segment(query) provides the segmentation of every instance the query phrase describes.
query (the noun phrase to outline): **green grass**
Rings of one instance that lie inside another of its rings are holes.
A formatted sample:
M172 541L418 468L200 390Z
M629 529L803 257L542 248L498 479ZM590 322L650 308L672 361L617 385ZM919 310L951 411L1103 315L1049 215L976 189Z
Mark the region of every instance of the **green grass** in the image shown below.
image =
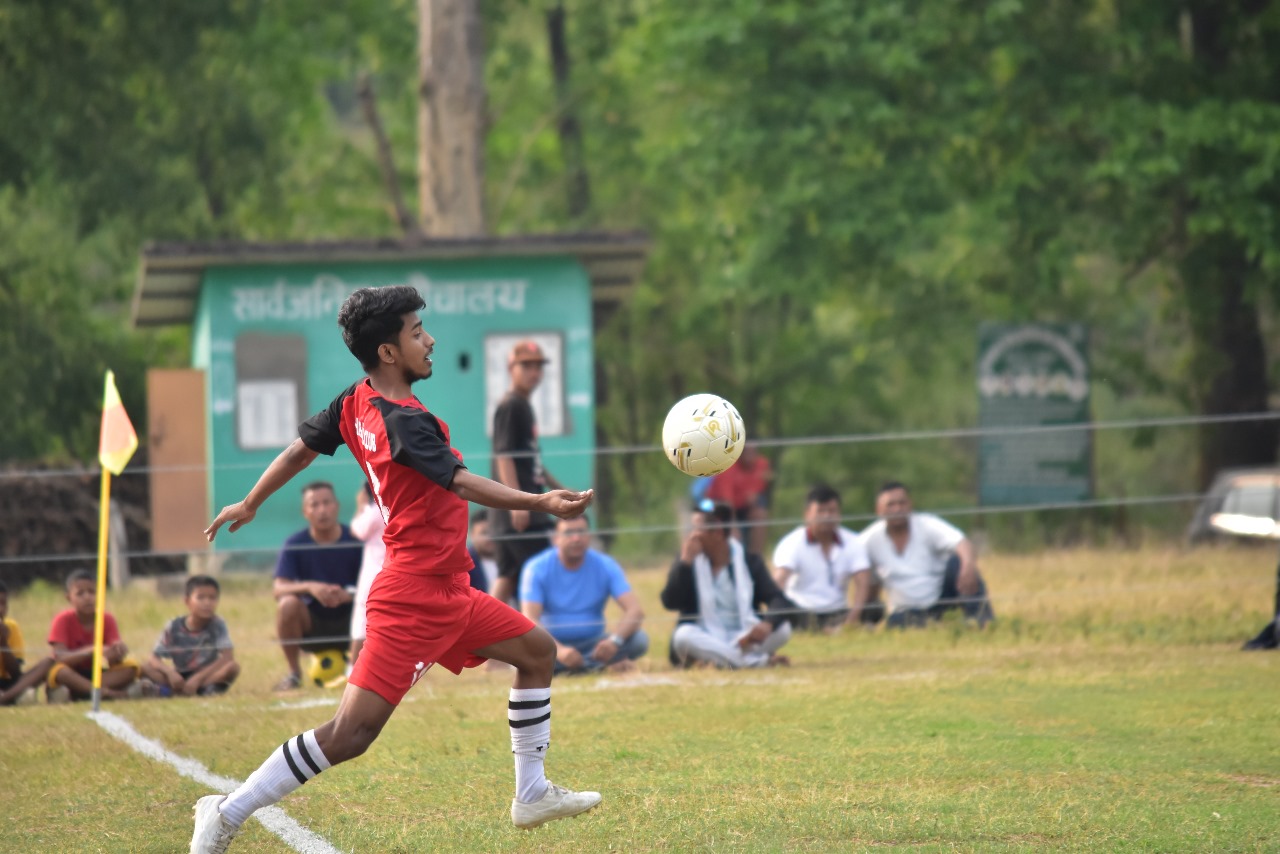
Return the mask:
M286 812L345 851L845 851L897 846L924 851L1280 851L1280 767L1275 750L1280 654L1239 652L1239 644L1262 624L1273 593L1272 553L1253 550L1205 551L1083 551L988 557L983 563L1000 619L994 630L978 633L953 621L919 632L798 636L789 647L793 668L751 672L673 672L664 665L670 619L657 603L663 569L632 572L655 644L646 671L627 678L591 677L556 682L550 773L556 782L602 790L606 800L595 813L525 833L510 826L511 766L504 703L509 676L480 669L457 677L435 670L416 687L367 756L326 773L281 803ZM132 753L84 717L85 705L0 709L0 771L9 795L0 825L0 851L183 851L189 837L191 803L206 791L166 767ZM243 779L282 739L327 720L331 707L288 708L268 688L281 673L266 579L231 578L222 603L247 673L226 698L113 704L142 733L224 775ZM181 603L133 590L110 600L131 648L145 653L165 618L181 611ZM37 641L59 603L55 591L38 589L12 598L11 611ZM289 849L252 821L234 850L271 852ZM311 688L288 700L324 699L333 693Z

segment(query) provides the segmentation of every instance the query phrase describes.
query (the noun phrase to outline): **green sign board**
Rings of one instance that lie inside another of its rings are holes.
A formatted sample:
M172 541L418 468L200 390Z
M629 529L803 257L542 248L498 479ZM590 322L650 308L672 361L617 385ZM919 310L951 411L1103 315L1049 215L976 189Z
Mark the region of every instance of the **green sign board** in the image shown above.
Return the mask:
M335 262L310 264L213 266L204 271L193 328L193 364L206 370L211 507L215 510L242 498L275 455L297 437L297 424L328 404L343 389L364 375L342 341L335 317L344 299L357 287L408 284L418 289L427 305L421 313L425 329L436 339L433 377L414 386L417 397L449 425L453 443L473 471L489 476L492 413L509 384L505 357L516 340L534 339L552 359L533 401L545 465L559 480L574 488L590 488L594 475L594 365L591 286L584 267L572 255L417 261ZM344 448L332 459L321 457L299 478L265 504L252 525L215 541L218 550L257 550L246 558L252 563L268 562L287 535L306 526L301 514L301 485L318 478L335 483L344 522L349 520L363 475Z
M979 501L985 506L1051 504L1092 498L1092 431L1086 428L1090 421L1087 331L1083 325L1008 325L984 324L980 327L978 360L979 426L986 431L979 442ZM1079 429L1050 430L1020 429L1073 424L1086 425Z

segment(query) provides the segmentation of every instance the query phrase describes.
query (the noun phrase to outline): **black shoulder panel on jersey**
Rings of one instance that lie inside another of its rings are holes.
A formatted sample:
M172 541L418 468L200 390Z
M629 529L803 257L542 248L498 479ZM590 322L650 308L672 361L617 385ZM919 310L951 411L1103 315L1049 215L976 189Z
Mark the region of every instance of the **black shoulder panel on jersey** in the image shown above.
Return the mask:
M400 405L382 398L373 398L372 402L382 414L392 460L420 473L447 490L457 469L465 467L445 441L443 432L436 417L428 411Z
M354 393L358 382L351 385L337 396L327 407L300 424L298 430L300 438L309 449L331 457L344 442L340 429L340 419L344 401Z

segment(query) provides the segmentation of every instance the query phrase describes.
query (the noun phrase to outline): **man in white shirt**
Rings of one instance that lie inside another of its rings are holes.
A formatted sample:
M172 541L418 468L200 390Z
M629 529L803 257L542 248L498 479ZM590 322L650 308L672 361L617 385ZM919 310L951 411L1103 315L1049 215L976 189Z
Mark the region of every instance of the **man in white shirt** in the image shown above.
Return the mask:
M914 512L909 491L904 484L895 481L884 484L877 497L876 510L879 520L862 532L860 539L887 595L890 614L886 624L892 628L923 625L930 619L939 619L946 610L960 607L967 619L976 620L981 627L994 618L985 585L977 569L975 548L961 531L935 515Z
M839 493L827 484L813 486L807 495L804 516L805 524L793 530L780 540L773 553L774 579L787 596L807 613L800 621L814 627L836 632L844 623L857 623L862 616L864 609L851 610L848 599L848 588L852 580L857 601L865 604L870 598L872 581L867 555L855 532L841 525L842 506Z

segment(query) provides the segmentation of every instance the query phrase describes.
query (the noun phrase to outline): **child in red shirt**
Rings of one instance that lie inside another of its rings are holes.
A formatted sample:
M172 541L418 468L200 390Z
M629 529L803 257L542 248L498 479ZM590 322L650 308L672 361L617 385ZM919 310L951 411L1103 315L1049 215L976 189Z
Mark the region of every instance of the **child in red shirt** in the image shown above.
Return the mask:
M51 702L58 698L57 688L67 688L72 699L87 699L91 697L96 601L96 578L89 571L82 569L71 572L66 581L66 598L72 607L56 615L51 625L48 638L55 662L48 674L47 681ZM121 639L115 618L107 612L104 616L103 655L105 668L101 678L102 698L121 699L129 696L127 690L140 676L141 668L137 661L128 655L128 649Z

